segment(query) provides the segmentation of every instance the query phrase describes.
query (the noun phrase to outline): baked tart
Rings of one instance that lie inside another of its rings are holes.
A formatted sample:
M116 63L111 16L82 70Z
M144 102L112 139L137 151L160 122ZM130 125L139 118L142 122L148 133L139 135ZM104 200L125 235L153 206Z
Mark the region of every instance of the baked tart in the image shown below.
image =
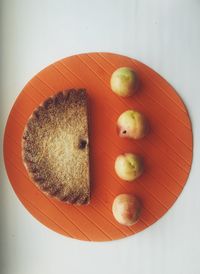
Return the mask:
M22 143L22 153L24 164L32 180L43 192L64 202L74 204L85 204L89 203L90 197L89 164L89 140L88 131L87 94L85 89L73 89L62 92L60 92L44 101L42 105L35 109L28 121L23 134Z

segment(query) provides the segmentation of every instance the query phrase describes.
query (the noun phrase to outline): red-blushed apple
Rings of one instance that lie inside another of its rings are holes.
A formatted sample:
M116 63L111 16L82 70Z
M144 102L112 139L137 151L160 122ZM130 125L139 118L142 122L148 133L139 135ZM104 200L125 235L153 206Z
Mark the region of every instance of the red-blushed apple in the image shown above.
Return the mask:
M112 91L116 93L118 95L124 97L132 96L136 91L138 86L138 78L135 71L131 68L126 67L123 67L119 68L113 72L110 80L110 84Z
M137 178L142 175L144 169L143 167L143 163L142 158L138 155L131 153L127 153L120 155L116 158L115 163L115 171L119 178L129 182L133 181Z
M136 223L137 222L140 215L141 209L141 203L139 199L134 195L126 194L120 194L115 198L112 206L112 210L114 218L121 224L123 225L130 226Z
M124 137L136 139L140 139L144 137L148 132L149 128L148 122L145 116L141 113L135 110L127 110L120 115L117 121L117 129L120 137Z

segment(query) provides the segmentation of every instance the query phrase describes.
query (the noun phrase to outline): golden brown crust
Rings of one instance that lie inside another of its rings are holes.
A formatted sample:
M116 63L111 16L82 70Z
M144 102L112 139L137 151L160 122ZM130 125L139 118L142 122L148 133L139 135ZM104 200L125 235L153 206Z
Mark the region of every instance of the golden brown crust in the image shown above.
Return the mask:
M60 92L54 96L49 98L40 106L35 110L29 119L23 134L22 143L22 151L24 163L32 179L41 190L51 196L55 197L64 202L76 204L85 204L89 202L90 198L89 167L88 127L87 110L87 95L85 89L71 90Z

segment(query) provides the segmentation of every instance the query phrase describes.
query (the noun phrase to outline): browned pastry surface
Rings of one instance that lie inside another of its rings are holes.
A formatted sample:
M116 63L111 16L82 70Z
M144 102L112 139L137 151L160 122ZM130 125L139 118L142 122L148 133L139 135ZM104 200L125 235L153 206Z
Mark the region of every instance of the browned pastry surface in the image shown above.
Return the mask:
M35 110L29 119L23 135L22 144L23 157L24 163L32 179L42 191L65 202L79 204L84 204L89 202L90 196L89 169L88 125L87 112L87 95L84 89L77 90L73 89L64 92L60 92L54 96L49 98L40 106Z

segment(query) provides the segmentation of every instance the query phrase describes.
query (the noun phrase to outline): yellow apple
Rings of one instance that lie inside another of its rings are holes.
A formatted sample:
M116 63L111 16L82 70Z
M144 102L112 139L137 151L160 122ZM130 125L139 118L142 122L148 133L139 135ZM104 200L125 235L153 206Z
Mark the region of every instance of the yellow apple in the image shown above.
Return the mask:
M126 181L133 181L140 176L143 172L143 162L140 156L130 153L126 153L122 155L120 155L118 156L115 161L115 171L119 178L120 178Z
M124 67L120 67L122 68L119 68L113 72L111 77L110 84L112 91L116 93L116 94L120 96L125 97L133 95L136 91L138 85L138 81L137 76L135 72L132 68Z
M136 223L139 217L141 210L141 204L139 200L136 196L128 194L120 194L115 198L112 206L112 210L114 218L121 224L123 225L130 226Z
M127 110L120 115L117 121L117 126L118 132L120 137L124 137L136 139L140 139L144 137L148 132L149 127L148 124L146 117L141 113L137 111L133 110Z

